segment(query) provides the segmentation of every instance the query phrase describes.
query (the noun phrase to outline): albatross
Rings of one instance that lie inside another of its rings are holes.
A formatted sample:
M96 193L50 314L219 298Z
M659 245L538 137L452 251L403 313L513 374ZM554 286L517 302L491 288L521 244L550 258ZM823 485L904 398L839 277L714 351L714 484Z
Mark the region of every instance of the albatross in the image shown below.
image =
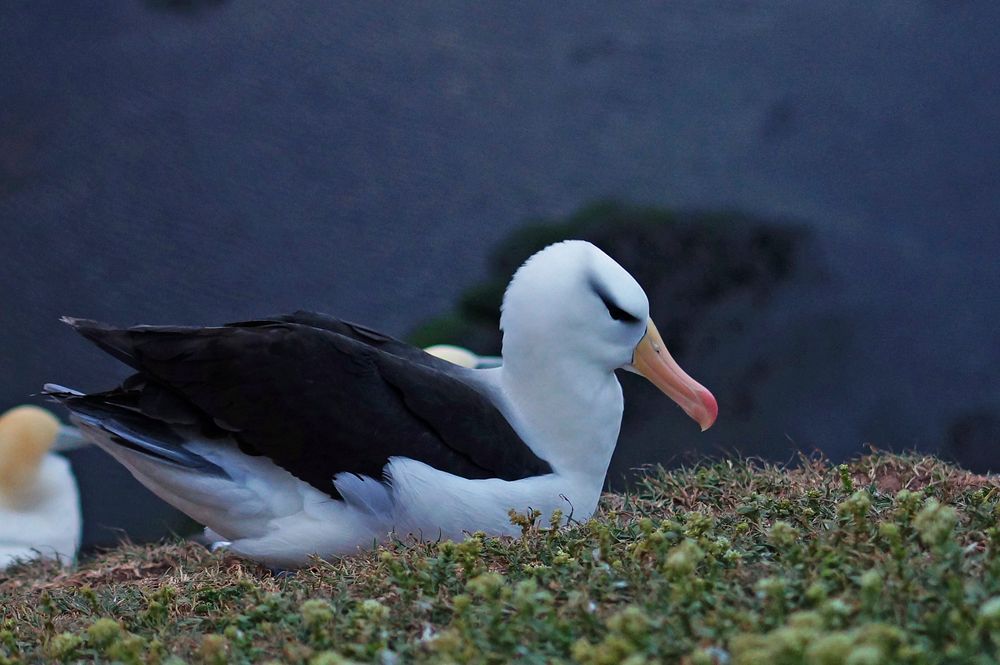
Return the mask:
M647 296L633 277L609 256L588 242L573 240L551 245L532 256L517 270L504 294L501 312L502 365L486 369L464 368L366 327L321 314L303 312L211 327L142 326L119 328L84 319L64 318L77 332L136 371L115 389L90 395L49 383L44 391L64 404L83 434L121 463L147 488L206 527L206 537L238 555L276 568L293 568L307 564L312 555L332 559L395 537L459 539L472 532L515 536L508 511L539 510L545 520L555 513L586 520L596 509L622 420L623 396L615 371L622 369L644 375L705 430L716 420L718 409L714 396L677 366L650 317Z

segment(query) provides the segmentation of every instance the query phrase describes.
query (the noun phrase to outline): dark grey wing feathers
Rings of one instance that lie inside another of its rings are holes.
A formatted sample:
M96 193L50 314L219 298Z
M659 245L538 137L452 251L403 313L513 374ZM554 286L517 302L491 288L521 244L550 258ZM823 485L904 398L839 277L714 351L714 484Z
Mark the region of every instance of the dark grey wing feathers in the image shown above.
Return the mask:
M462 477L513 480L552 472L549 465L530 451L489 398L451 373L450 365L389 337L322 315L299 313L285 317L210 328L146 327L119 329L84 320L69 321L80 333L139 372L127 400L143 414L166 420L198 420L207 435L218 436L225 429L247 454L265 455L296 476L335 496L331 478L344 471L379 478L390 457L408 457Z
M226 324L230 326L243 327L259 326L277 323L292 323L329 331L363 343L379 350L449 374L457 374L458 367L449 362L427 353L419 348L363 325L346 321L324 314L300 310L291 314L273 316L258 320L238 323Z

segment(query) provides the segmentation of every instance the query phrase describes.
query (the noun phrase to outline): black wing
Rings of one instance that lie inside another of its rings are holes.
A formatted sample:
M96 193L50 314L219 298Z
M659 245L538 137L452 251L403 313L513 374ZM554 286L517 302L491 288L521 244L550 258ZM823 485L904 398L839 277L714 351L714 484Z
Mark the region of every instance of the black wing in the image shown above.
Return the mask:
M190 420L191 406L205 417L205 427L221 428L232 435L246 454L265 455L299 478L336 497L332 477L344 471L380 478L390 456L414 458L440 470L468 478L501 478L508 481L551 472L551 467L531 451L489 399L465 382L433 366L438 360L420 362L413 359L433 358L419 350L364 328L319 315L311 324L302 313L289 317L207 328L139 326L122 330L90 321L67 319L80 333L139 372L121 388L141 391L156 387L155 418L170 422L170 400L162 398L163 388L185 403L175 418ZM142 405L142 397L132 397L132 403Z
M336 333L373 347L379 350L449 374L455 374L457 366L447 361L427 353L422 349L396 339L390 336L363 325L345 321L326 314L299 310L291 314L279 315L251 321L225 324L229 327L254 327L276 323L291 323L308 326Z

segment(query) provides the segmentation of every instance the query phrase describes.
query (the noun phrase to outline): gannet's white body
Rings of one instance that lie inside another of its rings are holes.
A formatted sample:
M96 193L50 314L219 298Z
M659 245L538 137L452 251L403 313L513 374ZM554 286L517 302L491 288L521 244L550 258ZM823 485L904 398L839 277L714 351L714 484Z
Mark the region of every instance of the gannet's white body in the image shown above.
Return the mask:
M49 413L34 407L19 407L4 414L0 419L0 571L14 562L42 557L58 559L64 563L74 562L79 545L82 525L77 485L68 461L62 457L48 452L59 428L58 423Z
M243 447L266 423L251 409L233 409L240 395L237 385L220 405L197 391L204 379L178 384L232 436L226 439L189 437L179 446L145 436L113 411L123 393L85 396L54 386L48 389L70 407L83 431L159 496L207 526L208 534L239 554L279 567L303 565L313 553L327 557L351 553L387 537L458 538L471 531L514 535L508 511L540 510L544 520L556 510L581 521L595 512L621 424L624 396L614 371L624 369L644 374L706 429L715 419L718 409L710 393L683 373L667 352L650 318L646 295L632 277L613 260L588 242L566 241L540 251L517 271L505 295L502 312L503 360L501 367L479 370L432 363L394 348L391 358L338 337L327 340L354 358L340 380L358 380L358 409L379 398L381 383L361 383L374 371L404 399L405 410L391 396L376 404L387 434L417 411L419 433L434 449L396 444L381 470L384 477L331 466L328 492L323 479L303 481L334 453L318 447L312 457L287 461L279 444L254 443L257 454L247 454ZM142 344L191 344L206 336L226 340L242 335L272 335L271 350L296 340L304 347L325 324L289 318L187 332L183 341L171 342L172 329L134 328L124 332L89 322L72 322L85 334L156 381L180 381L162 361L176 351L149 350L144 361ZM503 416L487 429L474 418L482 398ZM363 468L365 444L355 448L349 440L343 449L356 468ZM354 426L350 411L341 416L332 402L328 426ZM279 394L291 376L274 377L274 400L291 403L295 396ZM383 427L377 420L369 430L373 457ZM213 373L231 365L212 356ZM422 389L438 401L425 405ZM188 363L200 352L183 351ZM302 371L289 360L288 374ZM492 428L513 429L509 437Z

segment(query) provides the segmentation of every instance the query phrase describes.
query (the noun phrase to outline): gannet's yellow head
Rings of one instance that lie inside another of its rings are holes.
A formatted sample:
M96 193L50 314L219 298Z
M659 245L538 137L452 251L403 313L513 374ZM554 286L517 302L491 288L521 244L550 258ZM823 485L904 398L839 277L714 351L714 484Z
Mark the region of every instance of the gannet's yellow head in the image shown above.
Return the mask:
M13 408L0 416L0 501L13 502L22 497L31 490L37 479L38 471L42 461L56 440L60 427L58 419L44 409L34 406L26 405Z
M425 352L438 358L466 368L476 368L478 363L478 359L475 354L461 347L447 344L437 344L424 349Z

